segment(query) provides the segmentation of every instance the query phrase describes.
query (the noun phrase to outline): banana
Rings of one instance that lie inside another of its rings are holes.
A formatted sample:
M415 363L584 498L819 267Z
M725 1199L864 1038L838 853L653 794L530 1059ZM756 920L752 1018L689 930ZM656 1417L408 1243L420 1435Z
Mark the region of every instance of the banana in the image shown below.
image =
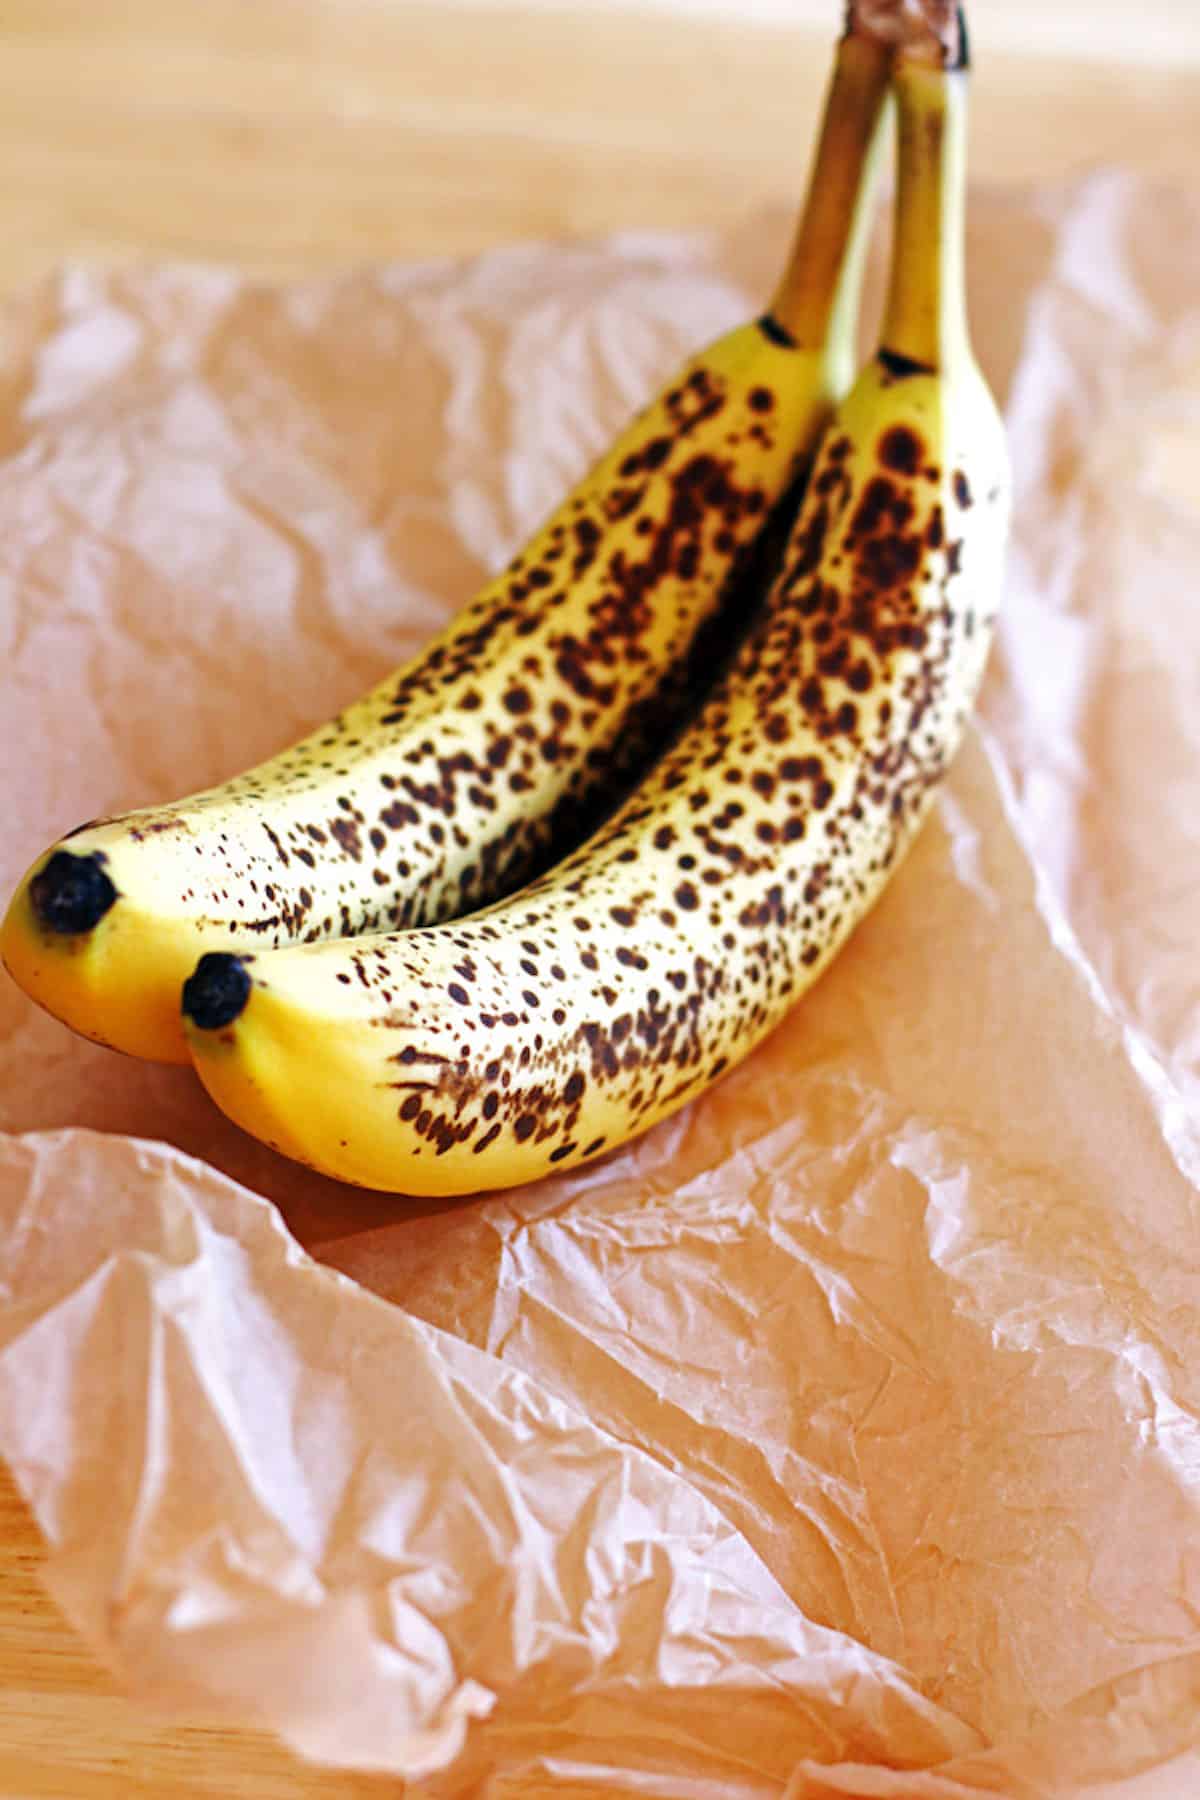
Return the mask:
M209 1094L235 1122L285 1154L345 1181L411 1194L456 1194L510 1185L581 1163L625 1142L702 1092L757 1044L825 968L897 867L957 746L982 674L998 600L1008 519L1008 466L1003 426L968 342L962 271L966 73L901 55L896 68L900 144L892 274L880 346L828 427L779 573L753 630L678 740L588 843L515 895L454 923L255 955L203 957L183 993L189 1051Z
M25 992L82 1035L138 1056L186 1062L179 1012L179 987L204 949L237 951L446 919L507 892L585 836L669 735L744 623L744 593L773 515L790 516L818 434L852 378L856 307L889 66L888 52L850 27L838 47L809 193L771 312L734 330L689 360L523 549L420 655L302 742L230 782L181 801L83 825L40 856L18 887L0 931L0 956Z

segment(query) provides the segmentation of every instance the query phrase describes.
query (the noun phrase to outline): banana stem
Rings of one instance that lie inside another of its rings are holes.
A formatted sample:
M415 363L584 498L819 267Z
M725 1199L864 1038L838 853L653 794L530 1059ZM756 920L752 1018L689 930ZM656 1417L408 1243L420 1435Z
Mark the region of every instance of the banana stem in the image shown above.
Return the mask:
M965 298L964 243L966 155L967 69L943 70L902 56L897 62L893 82L898 108L898 148L891 277L883 324L882 350L893 359L941 371L970 355Z
M786 267L770 309L770 316L800 348L852 358L863 263L868 239L875 168L881 151L891 56L888 46L851 30L839 43L804 207Z
M939 67L959 67L967 61L966 31L962 5L956 0L849 0L847 8L847 29L861 32L891 45L906 56Z

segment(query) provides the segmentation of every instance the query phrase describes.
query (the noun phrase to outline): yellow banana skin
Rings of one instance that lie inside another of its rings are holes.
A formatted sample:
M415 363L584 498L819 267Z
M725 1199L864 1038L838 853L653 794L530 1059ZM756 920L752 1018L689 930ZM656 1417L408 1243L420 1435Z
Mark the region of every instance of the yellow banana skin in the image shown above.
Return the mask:
M179 988L204 950L246 951L448 919L515 887L587 834L669 736L733 641L745 611L742 595L769 514L793 504L818 435L850 380L854 311L887 63L879 47L850 37L841 44L809 210L771 313L728 334L688 361L518 555L418 657L312 735L256 769L200 795L84 826L40 856L19 885L0 930L0 958L25 992L84 1037L151 1060L186 1061Z
M229 1117L282 1152L344 1181L411 1194L456 1194L511 1185L578 1164L624 1142L699 1094L761 1041L830 961L897 867L958 744L982 675L1001 585L1010 485L1003 425L966 344L955 208L961 208L962 75L916 67L901 74L901 187L916 185L896 250L911 266L893 285L881 352L864 371L825 435L783 564L754 632L681 737L591 841L518 894L454 924L202 963L185 994L189 1048L204 1085ZM911 279L915 254L936 272ZM936 201L923 221L921 194Z
M260 767L206 793L83 828L39 858L16 894L0 935L0 954L16 980L47 1009L88 1037L150 1058L186 1061L177 996L200 951L308 940L452 915L522 874L562 829L564 817L633 765L655 727L677 713L689 688L690 652L716 608L737 557L757 536L829 406L827 375L814 358L774 342L752 323L697 357L509 568L416 660L307 739ZM99 864L117 899L89 933L60 932L44 924L35 904L38 874L62 850Z
M416 1195L503 1187L581 1162L625 1141L704 1090L777 1024L877 898L912 837L959 740L984 664L998 593L1008 510L1002 430L979 379L945 393L937 376L894 377L878 362L867 371L827 437L787 566L754 639L674 748L589 844L518 895L456 924L262 955L248 962L249 1000L222 1029L188 1028L194 1065L217 1104L241 1126L288 1155L344 1180Z

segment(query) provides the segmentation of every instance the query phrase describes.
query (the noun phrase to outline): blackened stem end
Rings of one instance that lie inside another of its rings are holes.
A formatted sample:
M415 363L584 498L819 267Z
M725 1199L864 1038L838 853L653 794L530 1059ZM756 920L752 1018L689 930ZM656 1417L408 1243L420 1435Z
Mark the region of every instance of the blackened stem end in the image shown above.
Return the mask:
M184 984L182 992L182 1011L200 1030L214 1030L224 1028L233 1022L245 1008L251 992L251 981L242 958L225 952L210 952L202 956L194 972Z
M64 936L80 935L93 930L117 900L117 891L96 853L82 856L61 849L53 854L29 885L30 901L36 918L45 929Z

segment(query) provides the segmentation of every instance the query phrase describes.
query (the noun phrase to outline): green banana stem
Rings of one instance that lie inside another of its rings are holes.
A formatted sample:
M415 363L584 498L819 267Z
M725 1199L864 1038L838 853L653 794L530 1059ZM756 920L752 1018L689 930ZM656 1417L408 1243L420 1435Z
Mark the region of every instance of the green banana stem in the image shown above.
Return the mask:
M882 349L888 356L926 369L945 371L970 358L965 296L964 239L966 169L967 69L941 69L903 56L897 60L893 82L898 105L898 149L891 279L884 315Z
M838 363L844 386L852 374L861 279L871 223L875 172L884 144L891 56L889 48L875 39L850 30L838 46L804 208L785 270L771 307L771 316L803 350L826 353Z

